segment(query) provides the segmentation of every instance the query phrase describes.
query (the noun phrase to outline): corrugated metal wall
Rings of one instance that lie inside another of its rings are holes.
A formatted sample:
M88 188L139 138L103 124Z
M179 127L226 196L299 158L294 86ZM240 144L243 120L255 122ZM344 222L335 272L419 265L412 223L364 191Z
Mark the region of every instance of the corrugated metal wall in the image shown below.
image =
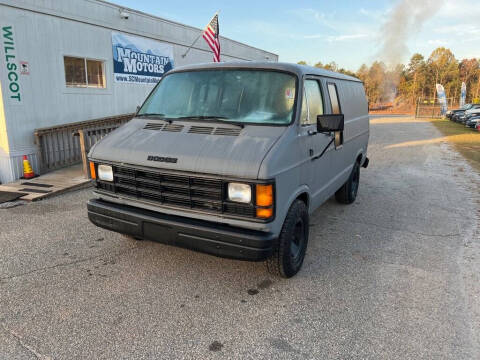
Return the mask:
M23 155L12 155L8 157L0 156L0 169L3 169L0 172L0 182L3 184L14 181L23 175ZM32 154L26 154L35 173L38 174L40 170L37 152Z
M0 62L0 82L3 87L5 111L10 157L13 159L9 170L1 165L7 162L0 157L0 176L4 179L10 178L9 172L15 177L19 177L19 159L24 154L36 154L33 133L35 129L50 126L134 112L137 105L141 104L154 85L115 83L113 77L112 31L119 31L173 43L175 67L187 63L210 62L213 54L201 38L185 59L181 56L201 31L198 29L133 11L129 11L129 20L120 18L118 6L100 1L86 0L67 1L57 0L4 0L0 6L0 27L13 25L17 61L26 61L29 65L29 75L21 75L19 80L23 101L15 103L6 98L5 90L8 83L3 58ZM66 55L104 60L107 85L105 89L85 88L66 88L63 58ZM224 61L239 60L278 60L277 55L230 40L221 38L222 56ZM1 46L0 54L4 59L5 53Z

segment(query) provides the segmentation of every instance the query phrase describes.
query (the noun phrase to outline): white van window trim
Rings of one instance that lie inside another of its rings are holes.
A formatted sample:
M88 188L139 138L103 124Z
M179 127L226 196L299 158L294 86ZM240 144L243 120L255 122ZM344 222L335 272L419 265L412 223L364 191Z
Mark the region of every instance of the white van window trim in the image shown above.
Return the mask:
M308 96L306 96L305 87L305 83L309 80L313 80L317 82L320 92L321 99L322 103L323 112L325 113L325 105L326 105L325 101L324 92L321 79L322 78L314 76L308 75L310 76L305 76L303 80L302 89L303 96L305 96L307 107L307 115L310 120L310 111L308 103ZM300 126L305 127L312 126L317 124L317 122L315 119L313 123L304 124L302 123L301 114L301 108L302 104L299 102L300 106L300 111L299 120Z

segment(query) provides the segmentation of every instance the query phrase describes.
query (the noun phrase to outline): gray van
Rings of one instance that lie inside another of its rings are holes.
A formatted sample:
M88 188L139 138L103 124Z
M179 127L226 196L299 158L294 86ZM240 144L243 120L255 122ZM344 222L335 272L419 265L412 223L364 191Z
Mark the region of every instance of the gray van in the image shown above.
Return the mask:
M88 218L98 226L139 239L148 239L230 258L258 261L265 260L269 271L284 277L294 276L302 266L309 238L309 215L334 194L339 203L349 204L355 201L359 185L360 168L368 165L367 150L369 135L368 107L362 82L356 78L316 68L292 64L264 62L206 64L180 67L167 73L152 91L133 119L97 143L89 154L91 172L95 182L95 198L88 202Z

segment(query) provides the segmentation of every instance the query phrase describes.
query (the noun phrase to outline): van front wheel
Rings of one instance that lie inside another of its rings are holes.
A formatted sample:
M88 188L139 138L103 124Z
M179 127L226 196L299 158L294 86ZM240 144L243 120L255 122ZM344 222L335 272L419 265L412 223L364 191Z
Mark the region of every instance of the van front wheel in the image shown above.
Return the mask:
M271 274L289 278L295 275L300 269L303 263L308 242L309 230L309 217L306 204L300 200L296 200L289 209L274 251L271 257L266 260L266 265L268 270Z
M344 204L350 204L354 202L356 198L358 190L360 178L360 164L356 161L353 168L351 173L348 179L342 187L335 193L335 197L338 202Z

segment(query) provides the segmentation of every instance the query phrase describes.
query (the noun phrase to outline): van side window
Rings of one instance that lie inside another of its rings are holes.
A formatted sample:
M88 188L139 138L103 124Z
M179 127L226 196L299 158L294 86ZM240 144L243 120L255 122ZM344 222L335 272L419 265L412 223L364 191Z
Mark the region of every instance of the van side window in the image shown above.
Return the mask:
M333 114L341 114L340 105L338 98L336 85L333 83L328 83L328 90L331 103L332 113Z
M327 83L327 85L329 96L331 103L332 114L341 114L340 104L339 102L337 89L336 84L332 83ZM334 140L335 149L340 149L342 146L344 141L343 136L343 131L337 131L334 133L334 137L335 141Z
M302 125L316 124L317 115L323 115L323 101L321 92L320 87L318 81L314 80L306 80L304 86L304 102L302 102L302 110L301 121ZM304 116L304 107L307 111L307 116ZM305 101L306 97L306 103Z

